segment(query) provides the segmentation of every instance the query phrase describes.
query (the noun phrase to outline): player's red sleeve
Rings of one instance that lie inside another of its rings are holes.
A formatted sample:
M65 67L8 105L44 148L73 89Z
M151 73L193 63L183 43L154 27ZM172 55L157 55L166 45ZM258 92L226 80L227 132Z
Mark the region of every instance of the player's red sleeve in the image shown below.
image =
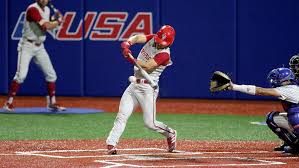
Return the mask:
M34 22L39 23L42 19L42 17L40 13L37 8L33 7L29 7L31 8L27 9L26 16L26 20L30 22Z
M153 38L154 36L154 34L149 34L151 35L146 35L146 42L147 42Z
M154 58L155 62L159 65L163 65L166 66L170 60L170 55L168 53L165 52L157 54Z

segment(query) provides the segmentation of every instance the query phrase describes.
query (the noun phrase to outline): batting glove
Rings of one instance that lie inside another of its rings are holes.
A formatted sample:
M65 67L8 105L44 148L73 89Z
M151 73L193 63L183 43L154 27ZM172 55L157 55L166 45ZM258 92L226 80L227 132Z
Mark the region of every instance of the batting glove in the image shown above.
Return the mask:
M55 18L53 19L59 23L59 26L63 21L63 16L59 10L55 11L55 13L53 17Z
M121 43L121 48L122 50L127 49L129 49L131 46L132 45L130 41L125 41Z
M126 57L130 56L128 55L133 53L130 51L132 50L130 50L126 48L122 50L122 54Z

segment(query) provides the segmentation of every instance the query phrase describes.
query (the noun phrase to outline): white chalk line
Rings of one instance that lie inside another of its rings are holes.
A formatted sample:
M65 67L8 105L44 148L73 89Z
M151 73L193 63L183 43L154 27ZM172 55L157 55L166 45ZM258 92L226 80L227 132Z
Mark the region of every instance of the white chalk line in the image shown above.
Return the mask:
M17 155L38 156L44 157L55 158L66 159L87 158L99 158L114 157L118 157L135 156L136 154L128 154L108 155L98 155L78 156L67 156L55 155L45 154L48 153L58 153L77 152L75 153L84 152L102 152L106 153L106 149L96 149L92 150L56 150L48 151L50 150L42 151L32 151L20 152L16 152ZM154 153L138 154L138 155L142 156L159 155L193 155L212 154L236 154L265 153L269 153L269 151L258 151L238 152L193 152L179 151L177 150L173 153L166 152L158 153ZM118 151L152 151L150 150L157 151L166 151L165 149L155 148L128 148L126 149L118 149Z
M98 152L102 151L106 152L108 150L106 149L98 149L88 150L84 150L78 149L80 150L76 150L70 149L72 150L54 150L38 151L27 151L27 153L56 153L73 152ZM118 149L116 150L123 151L140 151L145 150L150 151L148 150L159 151L165 151L165 149L155 148L129 148L125 149Z
M286 164L286 163L274 161L269 161L256 159L241 157L205 157L197 156L193 157L175 158L157 158L151 157L145 158L141 158L137 156L136 158L132 157L127 159L111 160L96 160L95 162L103 163L106 164L110 164L109 166L105 166L104 168L117 167L125 166L136 167L213 167L218 166L216 167L235 166L252 166L271 165L277 165ZM247 163L243 164L243 163L234 164L230 163L226 164L197 164L185 165L181 165L175 164L177 165L172 165L156 166L158 165L153 166L137 165L122 163L118 163L120 162L133 161L144 161L144 160L148 161L167 160L188 160L191 159L236 159L242 161L250 161L261 162L259 163Z
M7 154L3 153L2 155L0 152L0 156L15 156L16 154L15 153L11 154Z
M144 166L122 163L117 162L132 161L137 161L146 160L150 161L159 160L171 160L178 159L176 160L199 159L215 159L219 158L226 159L233 159L253 161L260 162L260 163L233 164L207 164L185 165L170 165L166 167L195 167L209 166L213 167L218 166L247 166L264 165L283 164L287 164L283 162L273 161L266 161L269 160L280 160L280 159L284 160L286 157L276 157L255 159L251 158L241 157L208 157L198 156L188 157L188 155L216 154L250 154L255 153L253 154L264 153L274 153L270 151L258 151L236 152L195 152L179 151L175 151L175 153L164 152L160 153L154 152L155 153L137 154L129 154L109 155L75 156L64 156L45 154L48 153L57 153L78 152L76 153L83 152L106 152L106 149L81 150L75 150L67 150L37 151L15 152L15 154L0 154L1 155L19 155L36 156L52 158L68 159L85 158L105 158L109 157L110 158L124 157L127 159L111 160L94 160L97 162L111 165L105 167L118 167L122 166L137 167L164 167L166 166ZM165 149L155 148L131 148L127 149L118 149L118 151L166 151ZM160 155L175 156L179 156L182 158L162 157ZM288 157L288 158L292 159L297 157Z

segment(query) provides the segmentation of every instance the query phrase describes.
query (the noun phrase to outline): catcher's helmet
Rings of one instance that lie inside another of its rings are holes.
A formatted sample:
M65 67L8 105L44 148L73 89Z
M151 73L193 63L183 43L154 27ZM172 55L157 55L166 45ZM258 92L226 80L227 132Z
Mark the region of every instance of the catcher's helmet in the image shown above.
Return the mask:
M173 43L175 38L175 33L176 35L174 28L168 25L165 25L161 27L159 31L158 31L154 37L154 39L155 43L159 44L163 46L169 46Z
M289 59L289 64L290 68L298 79L299 77L299 54L292 56L290 60Z
M267 78L272 88L273 87L277 87L282 86L282 83L286 81L295 82L295 76L293 72L288 68L276 68L278 69L274 69L270 71Z

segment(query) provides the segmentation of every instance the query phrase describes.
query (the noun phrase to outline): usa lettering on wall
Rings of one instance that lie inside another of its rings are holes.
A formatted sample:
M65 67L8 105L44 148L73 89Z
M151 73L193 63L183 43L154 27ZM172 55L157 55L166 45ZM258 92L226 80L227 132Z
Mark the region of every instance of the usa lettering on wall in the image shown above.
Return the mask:
M62 41L79 41L84 39L88 39L94 41L122 41L127 39L132 35L141 33L146 34L151 34L153 29L152 12L137 12L134 17L130 20L128 20L129 13L125 12L93 12L89 11L85 13L84 20L77 17L77 12L73 12L69 11L69 12L64 13L64 21L59 28L49 32L51 36L55 39ZM11 40L18 40L21 38L22 32L25 16L25 12L22 12L19 16L16 24L11 36ZM80 19L78 25L74 22L76 19Z

